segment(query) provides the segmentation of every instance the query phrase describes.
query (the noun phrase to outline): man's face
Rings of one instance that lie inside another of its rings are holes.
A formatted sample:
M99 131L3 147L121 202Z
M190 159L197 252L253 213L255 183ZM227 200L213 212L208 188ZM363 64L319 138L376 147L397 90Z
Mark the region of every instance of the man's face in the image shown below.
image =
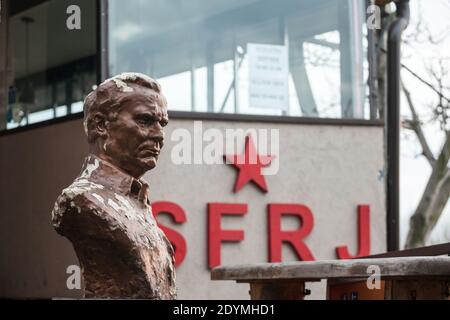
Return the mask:
M167 108L159 95L150 89L144 88L138 88L123 103L116 120L108 123L107 127L108 135L104 148L105 153L115 165L136 178L140 177L147 171L155 167L161 149L164 141L164 135L163 128L168 122Z

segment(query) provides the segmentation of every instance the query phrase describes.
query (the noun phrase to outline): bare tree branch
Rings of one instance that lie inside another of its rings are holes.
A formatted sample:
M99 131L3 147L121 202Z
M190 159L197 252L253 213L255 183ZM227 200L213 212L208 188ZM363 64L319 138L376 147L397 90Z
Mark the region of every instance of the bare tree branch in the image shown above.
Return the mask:
M422 78L413 71L410 68L403 64L401 64L402 68L403 68L420 81L426 85L431 89L441 98L445 100L449 103L450 103L450 99L445 96L440 92L431 84Z
M445 100L449 103L450 103L450 98L447 97L437 90L432 84L425 80L407 66L405 64L401 63L401 67L405 69L407 71L413 76L428 87L432 90L441 98ZM381 52L382 52L386 54L387 52L387 50L383 48L380 48Z
M408 122L410 129L414 130L416 134L423 151L423 154L429 162L432 167L434 166L436 160L430 148L422 129L420 120L415 109L410 92L406 88L402 80L401 85L411 111L412 116L412 120Z

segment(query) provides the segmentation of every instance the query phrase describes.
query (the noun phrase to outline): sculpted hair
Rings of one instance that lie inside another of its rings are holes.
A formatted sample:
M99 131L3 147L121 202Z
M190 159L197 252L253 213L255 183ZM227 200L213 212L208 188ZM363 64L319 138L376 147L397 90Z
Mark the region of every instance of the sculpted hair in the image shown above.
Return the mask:
M89 143L94 142L98 137L95 128L95 123L94 119L95 115L99 113L103 114L108 121L114 121L117 117L117 115L121 109L124 100L129 96L127 93L131 93L140 87L151 89L156 94L152 95L153 99L159 100L166 106L167 102L161 91L161 86L157 81L141 73L122 73L106 80L87 96L84 101L84 119L83 123L85 132L88 138Z

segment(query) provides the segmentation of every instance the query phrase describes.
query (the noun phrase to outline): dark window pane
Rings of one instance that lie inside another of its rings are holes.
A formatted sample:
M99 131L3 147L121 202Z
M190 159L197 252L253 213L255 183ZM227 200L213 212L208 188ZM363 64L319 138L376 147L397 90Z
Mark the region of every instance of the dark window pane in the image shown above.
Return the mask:
M133 0L127 1L109 0L109 68L111 76L122 72L140 72L148 74L161 82L172 110L184 110L235 113L285 115L342 118L363 118L365 114L365 58L363 36L365 0L213 0L169 1L161 0L147 1Z

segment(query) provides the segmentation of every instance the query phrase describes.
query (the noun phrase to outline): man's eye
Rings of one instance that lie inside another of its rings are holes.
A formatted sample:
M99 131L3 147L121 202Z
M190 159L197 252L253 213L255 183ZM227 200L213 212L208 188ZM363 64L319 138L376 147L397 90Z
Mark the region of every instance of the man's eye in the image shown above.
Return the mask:
M137 121L138 123L144 125L149 124L154 121L152 120L154 119L148 118L141 118L137 119Z

